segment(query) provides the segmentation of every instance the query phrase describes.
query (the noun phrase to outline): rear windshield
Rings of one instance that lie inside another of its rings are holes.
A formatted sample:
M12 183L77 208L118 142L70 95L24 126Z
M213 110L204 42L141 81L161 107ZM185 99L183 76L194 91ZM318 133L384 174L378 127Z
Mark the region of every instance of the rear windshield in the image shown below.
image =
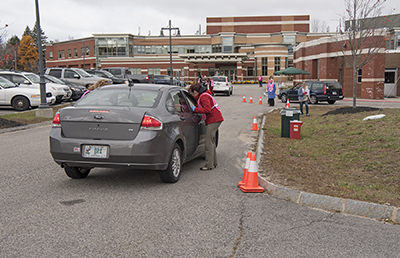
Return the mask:
M124 89L114 89L111 87L99 88L87 94L74 105L78 107L93 106L119 106L138 107L149 108L154 107L158 101L160 92L154 90L132 89L130 92L128 88Z
M327 90L328 89L341 89L341 86L339 82L330 82L326 83Z
M226 82L227 81L226 77L216 76L211 78L213 79L212 80L216 82Z

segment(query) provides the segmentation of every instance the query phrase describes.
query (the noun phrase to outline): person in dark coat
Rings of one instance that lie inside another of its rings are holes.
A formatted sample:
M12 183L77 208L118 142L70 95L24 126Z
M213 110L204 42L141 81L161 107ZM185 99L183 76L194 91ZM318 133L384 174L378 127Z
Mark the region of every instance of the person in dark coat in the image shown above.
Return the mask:
M199 169L201 170L210 170L218 166L217 160L216 147L216 133L223 120L224 120L220 109L216 101L212 96L210 91L200 83L196 83L191 85L188 91L197 101L197 107L193 106L191 108L193 112L205 114L206 133L205 152L206 157L204 166Z

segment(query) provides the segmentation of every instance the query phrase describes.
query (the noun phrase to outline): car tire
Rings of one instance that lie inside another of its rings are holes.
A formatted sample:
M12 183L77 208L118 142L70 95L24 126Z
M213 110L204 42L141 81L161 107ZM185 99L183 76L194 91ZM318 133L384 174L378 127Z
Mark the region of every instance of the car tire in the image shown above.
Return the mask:
M318 102L317 97L314 95L310 97L310 103L313 104L317 104Z
M12 106L15 110L19 111L23 111L28 109L30 105L30 104L29 100L26 97L20 96L16 97L12 100Z
M160 178L162 182L167 183L176 183L179 179L181 174L182 164L182 154L181 149L178 144L175 143L170 158L167 169L159 172Z
M333 104L337 101L335 100L328 100L329 105L330 104Z
M75 179L82 179L87 177L90 172L91 168L87 168L70 166L65 165L64 168L64 170L68 177Z
M284 103L288 102L287 101L287 95L286 94L282 94L281 97L281 101Z

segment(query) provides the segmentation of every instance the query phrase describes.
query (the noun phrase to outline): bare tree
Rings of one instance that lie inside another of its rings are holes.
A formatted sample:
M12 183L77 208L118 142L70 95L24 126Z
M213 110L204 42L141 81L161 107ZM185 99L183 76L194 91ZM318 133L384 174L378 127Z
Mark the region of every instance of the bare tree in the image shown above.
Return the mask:
M317 19L313 19L311 25L311 31L316 33L319 32L324 32L328 30L329 30L329 28L326 21L321 21Z
M356 94L357 76L362 67L380 54L383 53L385 44L383 24L382 19L377 18L381 15L381 10L385 0L344 0L346 8L346 14L342 20L346 20L345 27L344 36L336 38L337 42L342 42L341 50L346 61L353 69L353 108L356 108ZM348 49L350 50L350 54L348 54Z

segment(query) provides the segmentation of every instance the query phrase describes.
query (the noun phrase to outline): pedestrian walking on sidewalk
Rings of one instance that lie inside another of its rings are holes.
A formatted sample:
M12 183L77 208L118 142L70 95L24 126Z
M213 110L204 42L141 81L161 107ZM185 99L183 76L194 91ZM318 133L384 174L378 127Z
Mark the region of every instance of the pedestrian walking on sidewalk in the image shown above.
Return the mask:
M272 76L270 76L269 79L267 86L268 102L268 106L274 106L274 100L276 96L276 86L274 82L274 80Z
M258 77L259 85L259 87L264 87L262 85L262 81L263 79L261 75Z

